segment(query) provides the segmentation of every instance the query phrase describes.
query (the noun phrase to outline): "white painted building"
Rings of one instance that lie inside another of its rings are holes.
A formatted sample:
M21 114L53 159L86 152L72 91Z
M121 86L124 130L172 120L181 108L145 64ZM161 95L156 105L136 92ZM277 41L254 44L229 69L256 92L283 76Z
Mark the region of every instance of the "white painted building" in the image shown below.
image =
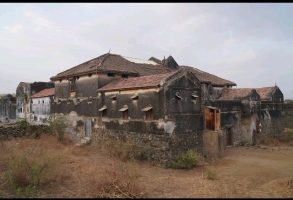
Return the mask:
M45 119L46 121L49 117L51 112L51 104L54 100L55 88L51 88L49 89L45 89L35 94L30 97L31 109L31 121L35 122L37 124L42 124Z

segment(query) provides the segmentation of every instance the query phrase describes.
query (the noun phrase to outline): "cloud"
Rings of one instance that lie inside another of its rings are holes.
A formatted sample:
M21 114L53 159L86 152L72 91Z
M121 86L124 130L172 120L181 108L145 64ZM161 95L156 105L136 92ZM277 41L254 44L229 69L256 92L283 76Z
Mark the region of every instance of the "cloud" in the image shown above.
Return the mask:
M9 26L5 26L5 28L4 29L9 32L14 34L19 33L22 29L22 25L20 24L14 24L16 25Z
M289 56L293 53L291 47L293 28L292 15L289 11L293 8L291 4L270 4L186 3L141 3L137 4L125 3L92 3L86 4L80 3L74 4L15 4L0 8L2 19L0 23L4 30L0 34L1 47L0 47L1 57L8 57L0 60L0 65L22 72L24 69L31 72L25 77L15 72L17 81L22 78L49 80L48 78L62 71L109 51L131 57L147 59L153 56L161 59L165 56L172 55L179 64L189 65L235 82L240 87L249 87L255 85L263 86L271 85L272 79L281 84L281 89L285 91L285 95L289 94L290 88L286 82L289 78L288 74L293 74L288 70L292 64ZM3 69L1 72L10 76L12 72Z

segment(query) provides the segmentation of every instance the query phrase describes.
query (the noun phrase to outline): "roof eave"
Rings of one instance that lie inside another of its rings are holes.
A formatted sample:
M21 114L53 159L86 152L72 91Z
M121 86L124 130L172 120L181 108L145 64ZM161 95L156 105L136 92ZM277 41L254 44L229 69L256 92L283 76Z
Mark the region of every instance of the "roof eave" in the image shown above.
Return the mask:
M141 89L146 89L155 88L159 88L160 85L156 85L156 86L141 87L124 88L114 89L104 89L106 90L102 89L103 90L99 89L95 91L97 92L102 92L117 91L122 91L136 89L134 90Z

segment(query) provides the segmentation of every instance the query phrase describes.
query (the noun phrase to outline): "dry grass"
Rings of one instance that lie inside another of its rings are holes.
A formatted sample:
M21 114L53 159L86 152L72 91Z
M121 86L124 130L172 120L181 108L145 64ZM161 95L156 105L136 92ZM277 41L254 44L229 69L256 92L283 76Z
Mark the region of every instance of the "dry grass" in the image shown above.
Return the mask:
M271 146L279 146L281 145L279 140L277 138L273 138L265 136L261 137L258 141L259 145L260 144Z
M103 148L108 154L117 158L118 158L123 161L132 160L144 160L145 158L143 154L142 148L133 141L129 139L119 140L113 137L108 137L107 139L106 137L104 144L103 143Z
M137 179L139 175L137 166L132 163L127 163L129 164L115 165L111 168L105 170L102 177L96 181L95 185L96 189L96 193L94 196L98 198L140 198L147 197L147 193L143 192L143 188L138 183Z
M285 153L281 151L273 151L251 148L230 148L225 152L238 152L230 155L228 159L216 159L212 161L206 161L211 168L211 175L208 169L203 164L192 170L164 169L145 163L126 159L135 156L124 156L128 153L114 153L124 148L126 152L127 147L116 146L115 150L94 148L90 146L77 147L66 135L63 141L58 141L54 135L41 134L39 138L31 137L16 138L9 141L0 141L0 191L4 191L11 198L15 197L16 191L11 189L7 176L11 169L16 185L24 192L27 186L33 182L37 185L31 197L42 198L161 198L195 198L222 197L226 198L235 197L292 197L293 191L292 180L287 180L292 164L290 160L293 152L289 149ZM39 175L39 185L28 176L30 171L25 169L27 165L32 166L46 166ZM277 178L281 181L278 185L272 183L272 189L260 188L264 184ZM215 176L217 181L210 181L208 176L213 180ZM265 162L257 162L260 158ZM269 169L265 163L270 163ZM103 153L102 150L108 153Z
M215 169L215 168L209 166L209 167L206 168L207 179L212 180L216 180L218 178L218 174L216 170Z

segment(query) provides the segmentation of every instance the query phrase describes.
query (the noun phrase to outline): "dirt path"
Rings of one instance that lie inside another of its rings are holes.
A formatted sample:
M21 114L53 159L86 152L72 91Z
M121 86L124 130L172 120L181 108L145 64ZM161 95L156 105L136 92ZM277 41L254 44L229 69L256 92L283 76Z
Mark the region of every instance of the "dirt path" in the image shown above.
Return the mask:
M18 148L20 152L27 151L26 149L30 148L35 151L41 151L45 150L51 153L57 152L63 156L58 165L58 176L52 175L52 182L48 183L41 188L42 192L39 197L53 198L88 197L96 197L100 181L105 174L105 170L113 169L118 166L129 165L124 170L128 170L137 177L137 183L149 197L158 198L244 198L248 197L253 198L293 198L293 147L287 146L282 146L274 149L268 148L264 149L258 148L235 147L226 149L222 159L207 160L196 168L189 170L164 169L147 163L124 163L114 158L110 157L99 149L88 146L82 147L78 147L73 144L63 145L57 142L55 138L42 136L41 139L17 139L0 143L0 150L3 152L9 152ZM208 180L206 173L206 166L214 167L219 177L215 180ZM1 182L6 181L4 168L0 173ZM9 184L2 184L0 188Z
M141 178L141 181L147 190L152 191L151 193L156 197L196 198L201 197L239 197L243 198L248 197L293 197L293 151L291 147L287 147L287 149L277 150L263 149L257 148L235 147L226 150L224 158L212 161L195 169L189 170L178 170L170 169L166 170L158 168L148 168L144 169L144 174ZM205 166L214 166L218 173L218 179L214 181L206 179Z

